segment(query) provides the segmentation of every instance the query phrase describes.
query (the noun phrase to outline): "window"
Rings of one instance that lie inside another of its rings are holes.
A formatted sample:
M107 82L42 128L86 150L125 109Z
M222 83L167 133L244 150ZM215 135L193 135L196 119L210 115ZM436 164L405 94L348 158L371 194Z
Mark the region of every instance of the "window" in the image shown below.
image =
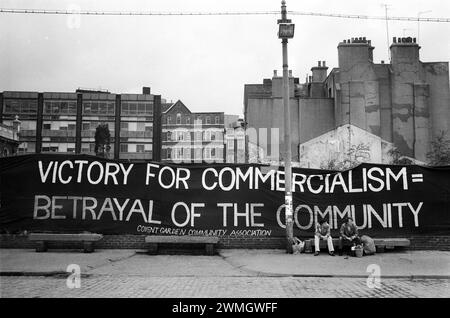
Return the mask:
M76 129L76 125L74 124L68 124L68 130L75 130Z
M171 159L171 149L168 148L167 151L167 158L170 159Z
M190 122L190 117L186 117L186 124L188 124L189 126Z
M87 131L91 130L90 129L90 124L89 122L86 122L82 123L82 130Z
M129 113L129 104L125 102L123 103L122 103L121 107L121 111L122 115L128 115Z
M107 106L107 113L111 115L114 115L115 113L115 104L113 102L109 102Z
M207 116L206 119L206 123L207 125L210 124L210 116Z
M237 148L241 150L244 149L244 140L241 139L237 141Z
M233 150L234 148L234 139L230 139L229 141L228 139L227 145L227 149L229 150Z
M215 124L219 124L219 116L216 116L215 119Z
M202 132L195 132L195 139L198 140L202 140Z
M43 124L43 129L46 130L50 130L51 128L51 124Z
M121 122L121 130L128 131L128 122Z
M76 152L75 151L75 148L67 148L67 152L72 153Z
M144 151L144 146L143 144L140 144L136 145L136 152L139 153L143 153Z
M211 148L211 158L214 158L216 153L215 150L215 148Z
M169 141L173 140L172 139L172 134L169 130L166 135L167 135L167 136L166 140Z
M145 104L139 103L138 106L138 114L144 114L146 113L146 109Z
M124 153L128 152L128 144L120 144L120 152L126 152Z
M137 104L135 103L130 103L129 106L129 114L132 115L136 115L137 113Z
M198 148L196 148L194 154L195 152L195 159L201 159L202 157L202 149Z
M181 125L181 115L182 114L178 113L176 119L176 123L177 125Z
M209 141L211 140L211 136L210 131L205 131L203 137L204 135L204 139L205 141Z
M107 108L108 110L106 102L100 102L99 105L99 114L103 115L107 115Z
M143 122L138 122L137 125L137 131L145 131L145 123Z
M61 102L61 114L67 114L68 112L68 103L66 102Z
M171 116L167 116L167 124L170 125L171 123Z
M211 133L211 141L214 141L216 136L215 135L214 133Z

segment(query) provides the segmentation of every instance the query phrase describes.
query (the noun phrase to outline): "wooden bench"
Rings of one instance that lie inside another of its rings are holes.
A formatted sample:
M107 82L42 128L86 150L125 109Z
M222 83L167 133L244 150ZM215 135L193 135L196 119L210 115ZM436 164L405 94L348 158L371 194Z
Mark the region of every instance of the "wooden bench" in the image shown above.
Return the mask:
M214 255L215 250L213 246L219 242L219 238L210 236L151 236L145 236L145 242L149 244L148 253L151 254L157 254L158 250L158 244L205 244L205 250L207 255Z
M410 246L410 240L405 238L373 238L376 249L378 253L384 252L386 248L387 249L393 249L396 247L405 247ZM313 252L315 246L314 239L307 239L305 242L305 252ZM333 238L333 245L336 250L339 245L339 238ZM320 248L327 248L327 242L324 240L320 240ZM349 246L349 241L344 242L344 246Z
M37 241L36 252L43 252L47 251L47 242L51 242L55 241L62 242L73 242L78 241L83 242L84 253L90 253L94 251L94 247L93 243L102 239L103 235L99 234L88 233L76 234L66 234L34 233L30 233L28 237L29 241Z

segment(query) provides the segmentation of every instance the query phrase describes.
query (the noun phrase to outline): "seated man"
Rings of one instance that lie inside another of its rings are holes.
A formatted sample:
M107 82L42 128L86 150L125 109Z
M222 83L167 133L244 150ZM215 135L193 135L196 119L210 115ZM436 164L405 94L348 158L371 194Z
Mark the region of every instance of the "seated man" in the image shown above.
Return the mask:
M344 222L341 226L340 230L339 247L339 255L342 256L343 250L343 246L345 242L349 242L352 245L356 245L360 244L360 238L359 240L358 230L352 218L351 217L347 217Z
M321 219L316 226L315 237L315 252L314 256L315 256L319 255L320 249L320 239L326 240L327 242L329 255L334 256L334 249L331 235L330 234L330 227L326 220L322 219Z

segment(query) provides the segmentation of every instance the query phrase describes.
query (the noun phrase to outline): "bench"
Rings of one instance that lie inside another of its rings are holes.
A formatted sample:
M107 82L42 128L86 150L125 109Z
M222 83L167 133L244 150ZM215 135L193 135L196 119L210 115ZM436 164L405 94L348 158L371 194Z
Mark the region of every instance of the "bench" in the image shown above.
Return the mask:
M410 246L410 240L405 238L373 238L377 253L385 252L385 249L393 249L396 247L405 247ZM305 242L305 251L310 253L314 251L315 244L313 239L307 239ZM333 245L336 249L339 245L339 238L333 238ZM327 242L324 240L320 240L320 248L327 248ZM347 242L344 241L344 246L349 246L350 244L347 240Z
M29 241L36 241L37 243L36 252L43 252L47 251L47 242L51 242L55 241L62 242L74 242L78 241L83 242L84 253L90 253L94 251L94 247L93 243L102 239L103 235L99 234L88 233L76 234L61 234L39 233L30 233L28 237Z
M145 236L145 242L149 244L148 253L153 255L157 254L158 250L158 244L205 244L205 250L207 255L214 255L215 250L214 249L214 245L218 243L219 239L218 237L208 236L157 236L152 235L152 236Z

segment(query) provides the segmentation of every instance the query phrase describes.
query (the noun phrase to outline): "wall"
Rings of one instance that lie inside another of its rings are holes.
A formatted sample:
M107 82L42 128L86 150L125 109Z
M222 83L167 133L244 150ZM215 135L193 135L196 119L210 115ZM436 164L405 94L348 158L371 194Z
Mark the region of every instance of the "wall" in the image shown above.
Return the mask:
M285 249L287 240L283 237L273 238L259 238L251 237L247 238L243 237L229 238L224 237L219 240L218 248L249 249ZM101 241L95 243L95 248L100 249L146 249L145 235L105 235ZM412 250L437 250L450 251L450 236L408 236L411 242L411 246L406 249ZM36 246L36 242L29 241L25 235L16 235L0 234L0 248L11 248L34 249ZM49 248L73 248L82 249L82 243L55 243L49 244ZM312 238L310 237L301 237L302 240Z

